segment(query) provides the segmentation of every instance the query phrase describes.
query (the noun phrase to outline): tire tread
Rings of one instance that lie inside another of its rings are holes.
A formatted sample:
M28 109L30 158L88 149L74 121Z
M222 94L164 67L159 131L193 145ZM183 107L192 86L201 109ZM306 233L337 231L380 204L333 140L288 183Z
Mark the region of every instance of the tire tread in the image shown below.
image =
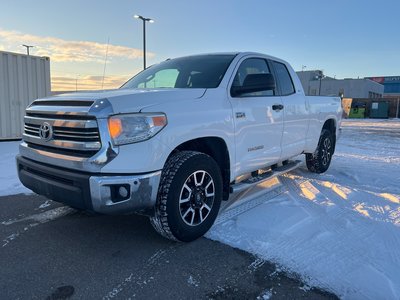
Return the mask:
M154 229L162 236L168 239L175 241L179 241L173 234L169 226L167 216L167 200L173 179L180 168L187 160L197 155L202 155L202 153L194 151L180 151L172 155L168 160L162 172L162 174L159 188L158 193L154 216L150 217L150 221Z
M324 128L321 132L320 138L319 139L318 146L314 153L306 153L306 165L309 171L315 173L319 173L317 174L324 173L329 168L330 162L329 162L327 167L326 168L322 166L321 162L320 153L321 155L320 150L322 142L325 136L328 135L330 136L332 140L332 144L334 143L332 134L329 130L325 129Z

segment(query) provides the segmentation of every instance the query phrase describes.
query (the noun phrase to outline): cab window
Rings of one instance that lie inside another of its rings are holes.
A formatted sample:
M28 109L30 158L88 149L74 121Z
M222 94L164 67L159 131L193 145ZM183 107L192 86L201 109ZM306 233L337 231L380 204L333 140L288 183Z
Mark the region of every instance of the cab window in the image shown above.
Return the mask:
M243 61L239 67L234 79L232 86L235 87L239 87L243 86L243 83L247 75L252 74L267 74L271 73L266 60L259 58L250 58ZM269 96L274 96L274 90L268 90L266 91L255 92L243 94L239 97Z
M138 88L174 88L179 74L178 70L174 69L165 69L158 72L157 72L153 75L151 79L149 77L149 80L138 84Z
M293 94L295 91L293 83L290 75L286 67L283 63L278 63L280 62L273 61L272 63L276 74L277 80L279 84L282 96Z

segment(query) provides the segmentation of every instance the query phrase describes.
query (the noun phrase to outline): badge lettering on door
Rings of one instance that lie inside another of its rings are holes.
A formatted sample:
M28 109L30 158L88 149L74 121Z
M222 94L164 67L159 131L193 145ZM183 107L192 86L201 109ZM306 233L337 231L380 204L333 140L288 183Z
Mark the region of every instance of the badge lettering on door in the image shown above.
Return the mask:
M264 149L264 145L258 145L260 146L256 146L254 147L248 148L248 152L255 151L259 150Z
M246 116L244 112L236 112L236 118L239 118L237 119L241 118L245 118Z

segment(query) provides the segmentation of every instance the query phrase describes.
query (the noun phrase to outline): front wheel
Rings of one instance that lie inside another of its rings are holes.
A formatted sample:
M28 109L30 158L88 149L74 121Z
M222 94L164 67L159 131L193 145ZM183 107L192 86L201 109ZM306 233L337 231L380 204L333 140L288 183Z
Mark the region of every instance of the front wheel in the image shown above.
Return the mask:
M155 210L155 214L150 219L151 223L157 232L169 239L187 242L192 241L204 235L210 228L213 224L218 214L222 197L222 181L220 169L214 159L203 153L192 151L181 151L172 155L167 162L163 170Z
M325 172L329 168L331 160L333 155L334 149L334 143L335 143L333 134L329 130L323 129L319 141L318 146L315 152L311 154L309 153L306 154L306 164L309 171L316 173L321 173Z

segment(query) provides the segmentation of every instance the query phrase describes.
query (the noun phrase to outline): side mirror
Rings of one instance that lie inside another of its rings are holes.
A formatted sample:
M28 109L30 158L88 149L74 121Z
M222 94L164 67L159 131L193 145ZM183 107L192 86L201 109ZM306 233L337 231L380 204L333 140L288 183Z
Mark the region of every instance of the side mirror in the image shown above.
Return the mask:
M231 90L231 94L233 97L242 95L243 94L264 91L273 90L277 87L276 86L275 80L272 74L250 74L246 76L242 86L232 86Z

